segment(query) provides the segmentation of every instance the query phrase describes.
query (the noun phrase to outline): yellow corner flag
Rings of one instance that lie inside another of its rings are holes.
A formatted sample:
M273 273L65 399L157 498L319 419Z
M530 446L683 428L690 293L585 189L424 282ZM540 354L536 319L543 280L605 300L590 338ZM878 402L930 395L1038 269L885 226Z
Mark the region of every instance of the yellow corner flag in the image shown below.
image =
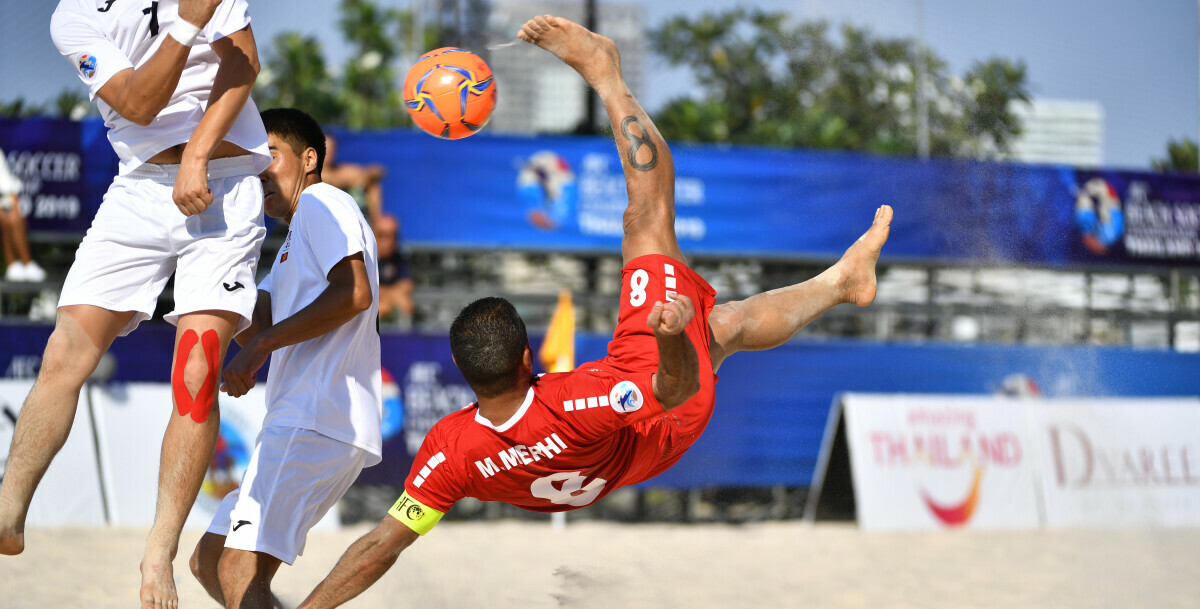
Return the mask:
M548 372L566 372L575 368L575 315L571 292L565 289L560 292L558 302L552 317L544 340L538 352L538 358Z

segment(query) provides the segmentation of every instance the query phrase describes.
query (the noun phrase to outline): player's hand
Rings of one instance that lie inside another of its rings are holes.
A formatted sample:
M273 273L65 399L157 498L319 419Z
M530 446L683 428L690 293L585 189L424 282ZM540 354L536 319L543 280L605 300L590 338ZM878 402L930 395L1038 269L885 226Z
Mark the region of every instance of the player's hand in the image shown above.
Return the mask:
M208 186L207 175L207 161L189 163L185 158L180 167L173 189L173 201L181 212L186 216L196 215L206 210L213 201L213 196Z
M224 370L224 381L219 389L232 397L239 397L245 394L256 385L256 378L258 370L264 365L270 352L262 347L262 343L256 337L246 344L229 363Z
M222 0L180 0L179 7L179 17L185 21L197 27L205 27L211 19Z
M672 335L677 335L683 332L694 316L694 305L688 297L677 293L673 302L664 303L660 301L655 303L648 316L647 322L649 327L659 336Z

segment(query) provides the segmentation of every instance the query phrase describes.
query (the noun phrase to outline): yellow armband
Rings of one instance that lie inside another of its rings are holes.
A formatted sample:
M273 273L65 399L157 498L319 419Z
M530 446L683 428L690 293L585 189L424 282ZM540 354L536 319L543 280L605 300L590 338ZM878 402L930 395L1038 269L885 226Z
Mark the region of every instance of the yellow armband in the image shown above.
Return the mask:
M436 525L444 515L444 513L424 505L410 496L405 491L387 513L395 518L420 535L424 535Z

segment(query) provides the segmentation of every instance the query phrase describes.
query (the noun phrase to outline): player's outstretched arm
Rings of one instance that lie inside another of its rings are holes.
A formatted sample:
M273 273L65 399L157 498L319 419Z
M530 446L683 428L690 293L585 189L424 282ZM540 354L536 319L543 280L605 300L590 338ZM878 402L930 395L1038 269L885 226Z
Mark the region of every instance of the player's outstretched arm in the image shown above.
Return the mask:
M121 71L111 77L97 93L102 100L126 119L143 126L148 125L168 104L180 78L190 51L189 47L167 33L155 54L141 66ZM180 19L196 27L203 28L212 17L221 0L182 0L179 9Z
M346 323L360 313L369 309L374 298L370 285L363 256L360 252L342 259L327 274L329 284L315 300L293 315L269 326L251 338L225 368L221 390L234 397L244 395L255 385L257 372L274 350L318 337Z
M694 316L694 303L685 295L676 295L674 300L668 303L656 302L648 316L647 322L655 334L659 355L658 369L653 376L653 388L656 399L666 411L682 404L699 391L699 359L693 344L684 331Z
M401 552L413 543L420 536L407 526L390 516L385 516L379 525L350 546L329 574L296 609L325 609L339 606L361 594L382 576L397 560Z

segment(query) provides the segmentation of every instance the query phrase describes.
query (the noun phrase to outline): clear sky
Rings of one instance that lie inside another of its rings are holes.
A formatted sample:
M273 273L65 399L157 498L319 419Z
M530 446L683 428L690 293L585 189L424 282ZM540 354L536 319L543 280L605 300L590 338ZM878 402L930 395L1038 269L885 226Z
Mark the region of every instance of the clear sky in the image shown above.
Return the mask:
M973 61L996 55L1026 61L1035 97L1092 100L1102 103L1105 114L1105 165L1146 169L1151 158L1163 156L1168 138L1196 137L1200 123L1200 25L1197 0L923 0L927 45L950 62L953 73L962 73ZM49 41L48 24L55 2L48 0L3 0L0 11L0 99L8 101L20 95L37 102L49 99L66 87L83 87ZM836 22L847 21L890 36L913 36L916 31L915 0L759 0L745 4L792 13L798 19L824 18ZM336 0L250 0L255 30L261 45L284 29L310 32L323 39L329 59L342 60L345 54L336 27ZM689 89L688 75L651 62L650 70L661 75L647 78L642 101L651 111L681 90ZM644 3L648 26L676 13L695 14L734 5L730 0L660 0ZM410 7L414 0L380 0L381 4ZM629 3L633 0L597 0L602 5L608 2Z

